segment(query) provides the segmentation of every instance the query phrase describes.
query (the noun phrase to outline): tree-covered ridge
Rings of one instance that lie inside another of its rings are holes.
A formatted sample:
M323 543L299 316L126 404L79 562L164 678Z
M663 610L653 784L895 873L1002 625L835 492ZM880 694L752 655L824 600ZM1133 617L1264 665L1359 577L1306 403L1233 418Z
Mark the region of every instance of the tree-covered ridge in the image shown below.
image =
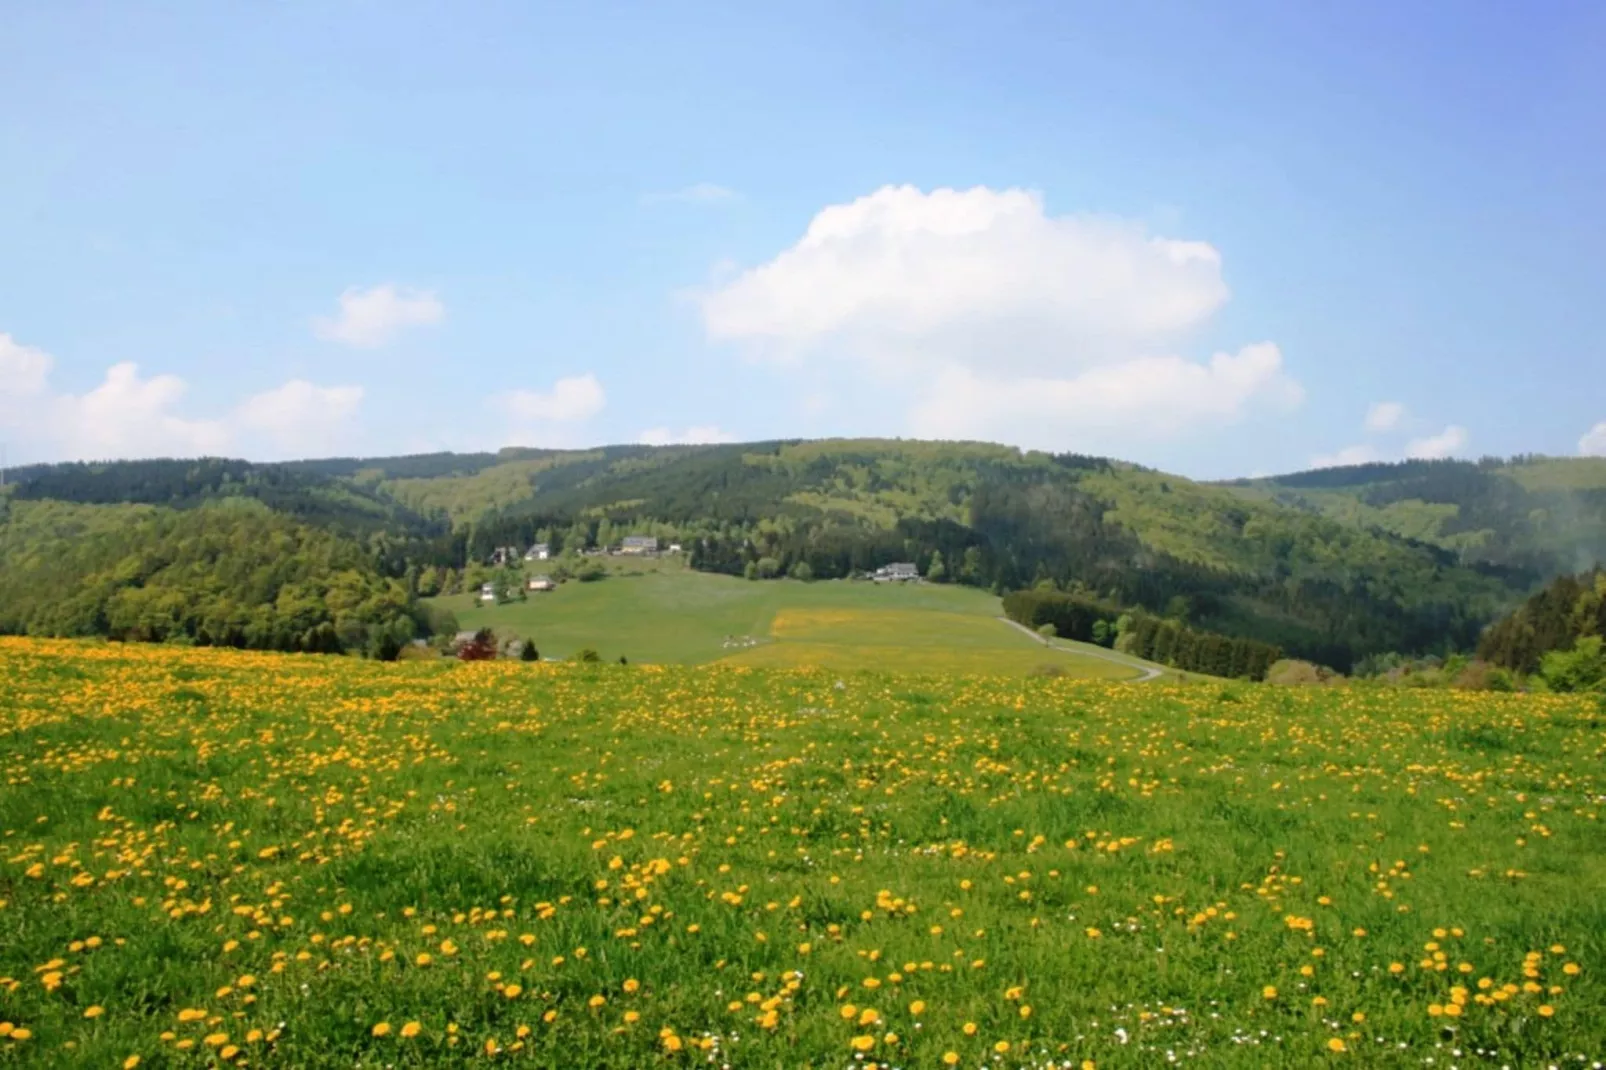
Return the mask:
M914 560L923 571L938 564L945 579L1006 591L1045 581L1126 606L1157 611L1180 607L1185 620L1206 629L1263 641L1342 668L1371 651L1464 649L1475 642L1480 628L1519 593L1499 578L1463 567L1437 547L1268 502L1245 501L1231 491L1100 459L1026 452L982 444L837 441L711 447L558 468L538 477L531 502L479 518L468 538L471 554L533 540L585 546L608 542L629 531L655 533L691 544L694 567L739 575L841 577L899 560Z
M47 501L13 501L0 531L0 632L49 636L105 635L121 639L303 651L373 650L410 639L424 627L405 581L382 575L372 554L360 542L333 530L310 526L252 499L232 498L183 509L138 504L102 505Z
M534 495L536 480L540 474L567 463L578 463L599 458L594 454L583 454L577 457L553 457L505 461L467 475L392 478L381 475L375 483L396 499L424 514L443 514L456 523L471 521L487 512L528 504Z
M1515 584L1529 585L1606 560L1606 458L1554 458L1530 456L1503 460L1491 457L1478 462L1447 460L1349 466L1231 484L1228 488L1245 499L1267 501L1320 514L1352 526L1376 529L1434 544L1455 554L1460 562L1511 570Z
M1478 647L1478 656L1492 663L1523 673L1531 673L1540 670L1547 655L1570 650L1583 641L1593 638L1598 642L1606 633L1606 570L1597 569L1582 574L1561 576L1486 631Z
M202 458L193 460L166 459L39 466L21 472L12 493L16 500L60 501L87 504L140 503L185 509L232 499L256 500L273 510L314 525L336 527L361 536L380 531L418 535L444 535L446 523L409 508L388 495L356 481L334 478L303 466L260 464L235 459Z
M1004 591L1045 584L1129 610L1147 611L1203 631L1261 641L1344 670L1359 657L1389 651L1423 654L1470 649L1485 624L1517 603L1556 559L1539 537L1559 501L1588 506L1595 488L1568 464L1528 458L1498 463L1423 462L1312 473L1228 486L1202 484L1106 459L1035 452L983 443L888 440L782 441L707 446L613 446L581 451L523 450L251 465L244 462L143 462L30 470L17 493L27 500L146 501L181 510L246 497L313 527L350 535L381 577L417 576L424 591L456 590L500 548L542 542L570 552L616 544L626 534L649 534L687 546L694 568L737 575L836 578L911 560L929 577Z

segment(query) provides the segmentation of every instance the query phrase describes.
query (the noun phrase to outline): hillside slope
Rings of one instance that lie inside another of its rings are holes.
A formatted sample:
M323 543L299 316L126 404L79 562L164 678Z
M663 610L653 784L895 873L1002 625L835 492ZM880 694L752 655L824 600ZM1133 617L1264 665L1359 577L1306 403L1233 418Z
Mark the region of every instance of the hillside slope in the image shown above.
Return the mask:
M455 575L459 588L497 548L546 541L559 551L611 545L626 533L655 534L687 544L695 569L736 575L838 577L910 559L932 577L1002 592L1044 582L1224 633L1277 643L1292 653L1344 668L1360 656L1379 651L1429 652L1474 646L1482 626L1522 600L1540 580L1585 558L1606 559L1601 519L1606 482L1591 466L1527 459L1495 465L1423 464L1313 473L1226 485L1203 484L1107 459L1031 452L985 443L884 440L828 440L671 447L617 446L578 451L513 449L481 454L337 459L270 465L208 461L46 467L25 473L16 498L103 505L144 501L179 513L237 497L360 545L378 574L399 580L411 596L419 573Z
M251 498L232 498L188 509L142 504L84 504L49 500L0 502L0 633L52 636L107 636L118 639L322 652L392 650L430 627L405 582L385 575L375 554L353 538L329 529L308 526Z
M1518 583L1531 585L1561 574L1585 570L1606 559L1606 458L1523 457L1505 461L1414 461L1333 468L1228 484L1227 488L1247 500L1276 503L1322 515L1354 527L1376 529L1438 546L1454 553L1461 563L1495 566L1513 572Z

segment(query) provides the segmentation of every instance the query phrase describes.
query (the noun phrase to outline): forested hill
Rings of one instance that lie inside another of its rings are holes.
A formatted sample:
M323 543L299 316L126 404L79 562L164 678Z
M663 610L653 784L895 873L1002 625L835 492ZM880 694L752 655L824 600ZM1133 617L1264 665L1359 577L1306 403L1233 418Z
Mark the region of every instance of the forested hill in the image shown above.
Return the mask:
M1101 458L1024 452L991 444L837 439L693 447L616 446L582 451L533 450L261 464L236 461L153 461L41 467L13 473L0 540L7 595L30 592L23 602L0 606L0 631L163 631L206 641L306 647L318 626L340 631L333 612L308 627L240 623L290 590L295 601L328 570L362 576L371 589L344 618L346 646L431 627L416 598L481 571L494 548L543 541L568 551L616 543L626 533L654 534L686 544L698 569L754 576L838 577L899 560L914 560L931 578L1006 590L1047 584L1209 631L1265 641L1340 668L1368 652L1469 650L1485 624L1517 604L1545 578L1578 567L1578 556L1600 556L1596 475L1590 462L1528 460L1454 469L1454 478L1483 489L1446 503L1449 467L1339 471L1212 486ZM105 531L127 522L139 537L125 546L108 538L95 554L56 547L79 530ZM300 567L282 572L237 564L248 547L293 545ZM401 592L395 615L373 622L379 589ZM140 590L168 589L163 618ZM60 604L74 598L99 609L65 615Z
M1557 575L1585 570L1606 559L1606 458L1517 457L1510 460L1490 458L1477 462L1445 460L1347 466L1228 484L1233 491L1249 500L1276 503L1326 516L1347 524L1388 532L1448 549L1462 563L1494 565L1517 572L1530 586Z

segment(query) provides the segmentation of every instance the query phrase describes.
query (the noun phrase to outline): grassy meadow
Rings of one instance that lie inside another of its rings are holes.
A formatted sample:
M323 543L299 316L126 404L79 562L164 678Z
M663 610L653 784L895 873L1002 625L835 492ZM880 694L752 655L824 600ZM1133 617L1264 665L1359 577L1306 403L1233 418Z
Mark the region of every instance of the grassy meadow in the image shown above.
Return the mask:
M551 593L531 594L527 601L482 607L468 594L434 600L454 612L464 628L492 627L501 633L532 637L544 657L565 658L584 648L596 649L605 660L688 665L719 661L763 667L822 667L840 671L949 672L1021 675L1050 666L1068 675L1097 679L1136 678L1144 664L1134 659L1111 660L1109 651L1090 652L1083 644L1057 643L1052 651L1000 621L1001 600L985 591L954 585L901 585L838 581L808 583L786 580L756 582L689 570L673 559L640 562L614 558L608 579L591 583L568 582Z
M1606 715L1594 699L1446 691L1278 690L1262 686L756 669L382 662L134 645L0 639L0 1065L112 1067L521 1065L547 1067L1150 1067L1175 1061L1206 1067L1587 1065L1605 1049L1606 839L1601 823Z

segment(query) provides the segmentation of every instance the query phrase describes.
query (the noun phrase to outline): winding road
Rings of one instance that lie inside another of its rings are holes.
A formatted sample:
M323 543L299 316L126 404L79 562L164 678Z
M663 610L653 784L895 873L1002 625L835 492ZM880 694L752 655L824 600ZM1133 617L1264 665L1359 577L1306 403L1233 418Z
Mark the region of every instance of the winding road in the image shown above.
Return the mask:
M1137 670L1141 674L1129 682L1149 682L1160 677L1164 674L1161 669L1139 663L1123 656L1092 649L1070 649L1057 646L1042 636L1015 621L1000 615L997 619L1044 646L1070 656L1086 656L1096 658Z

